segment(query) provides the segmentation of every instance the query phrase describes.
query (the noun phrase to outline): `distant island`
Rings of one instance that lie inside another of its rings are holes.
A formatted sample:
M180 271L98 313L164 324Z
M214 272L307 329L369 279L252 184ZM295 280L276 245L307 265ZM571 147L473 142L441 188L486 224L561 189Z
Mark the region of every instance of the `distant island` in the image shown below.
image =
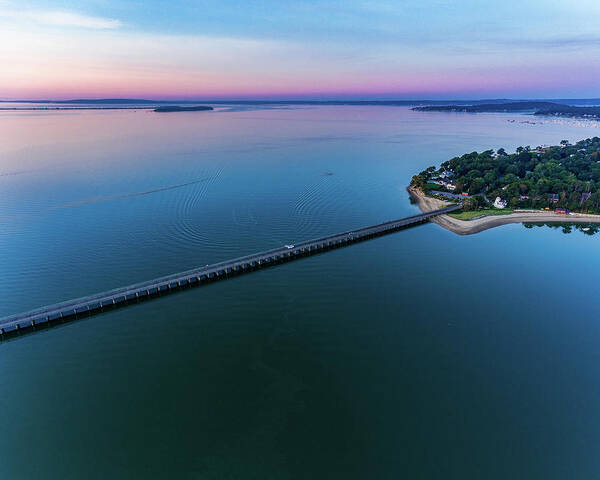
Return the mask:
M179 112L202 111L208 111L213 110L213 107L207 106L184 106L186 107L180 106L162 106L154 109L154 112Z
M450 202L462 202L463 211L445 216L450 225L443 225L458 233L476 233L472 230L476 224L478 231L505 223L524 222L537 222L600 223L600 137L595 137L572 144L564 140L557 146L520 147L513 153L509 154L502 148L496 151L472 152L443 162L439 168L432 166L413 176L408 190L424 211L435 209ZM479 221L471 223L474 218Z
M596 106L575 106L543 101L525 101L521 102L495 103L468 105L452 104L454 105L439 105L419 106L411 109L417 111L456 112L478 113L521 112L530 112L536 115L599 119L600 117L600 107Z

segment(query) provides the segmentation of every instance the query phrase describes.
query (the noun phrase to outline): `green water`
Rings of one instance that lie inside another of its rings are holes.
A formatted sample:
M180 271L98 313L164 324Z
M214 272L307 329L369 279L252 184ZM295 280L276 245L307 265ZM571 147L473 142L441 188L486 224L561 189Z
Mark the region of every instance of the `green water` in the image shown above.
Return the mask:
M192 479L437 478L595 478L600 470L599 301L596 282L598 237L552 229L509 225L464 238L433 225L425 225L382 238L0 343L0 479L75 479L188 478ZM307 107L284 109L238 109L160 116L148 111L0 112L0 316L285 244L415 213L404 188L416 171L467 151L574 140L597 135L595 125L562 120L523 125L519 115L425 114L398 107Z

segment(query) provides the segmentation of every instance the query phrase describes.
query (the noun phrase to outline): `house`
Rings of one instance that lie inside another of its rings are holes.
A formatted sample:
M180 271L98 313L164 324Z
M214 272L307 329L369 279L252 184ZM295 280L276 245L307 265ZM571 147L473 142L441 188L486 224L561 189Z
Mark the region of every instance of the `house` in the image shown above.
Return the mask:
M552 203L558 203L559 199L559 195L555 193L550 193L549 196L549 202Z
M493 205L495 208L502 209L506 208L507 204L507 201L500 198L501 197L496 197L495 202L494 200Z
M440 179L439 184L443 186L447 189L452 191L455 190L456 187L452 181L442 180L441 181Z
M466 197L470 195L466 192L462 192L461 195Z
M588 192L586 193L582 193L581 197L580 204L582 204L590 199L591 195L592 194Z
M564 215L569 214L569 210L564 208L556 208L554 213L557 214L562 214Z
M527 200L529 199L529 195L525 194L520 194L519 196L519 200L522 201Z

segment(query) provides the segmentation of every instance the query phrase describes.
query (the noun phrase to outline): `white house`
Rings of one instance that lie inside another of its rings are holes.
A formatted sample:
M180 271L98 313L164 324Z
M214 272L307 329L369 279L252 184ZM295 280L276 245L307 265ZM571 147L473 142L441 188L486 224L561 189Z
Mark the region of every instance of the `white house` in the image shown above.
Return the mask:
M441 184L447 189L453 191L451 190L455 190L456 186L451 182L453 181L444 181L442 180Z
M501 209L506 208L507 204L507 202L506 200L502 200L500 197L496 197L495 201L493 202L493 206L496 208Z

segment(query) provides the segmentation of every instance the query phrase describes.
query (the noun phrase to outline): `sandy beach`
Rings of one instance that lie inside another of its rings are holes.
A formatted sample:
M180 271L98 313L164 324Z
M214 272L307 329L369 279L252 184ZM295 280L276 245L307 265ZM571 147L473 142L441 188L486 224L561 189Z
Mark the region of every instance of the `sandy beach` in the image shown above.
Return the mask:
M600 215L584 214L574 213L567 215L560 215L552 212L520 211L515 211L514 213L505 215L491 215L469 220L459 220L447 215L440 215L431 221L436 223L446 229L460 235L468 235L477 233L492 228L503 225L515 223L600 223ZM450 202L443 201L438 199L426 196L422 191L408 187L409 195L418 203L420 210L425 212L441 208L450 205Z

